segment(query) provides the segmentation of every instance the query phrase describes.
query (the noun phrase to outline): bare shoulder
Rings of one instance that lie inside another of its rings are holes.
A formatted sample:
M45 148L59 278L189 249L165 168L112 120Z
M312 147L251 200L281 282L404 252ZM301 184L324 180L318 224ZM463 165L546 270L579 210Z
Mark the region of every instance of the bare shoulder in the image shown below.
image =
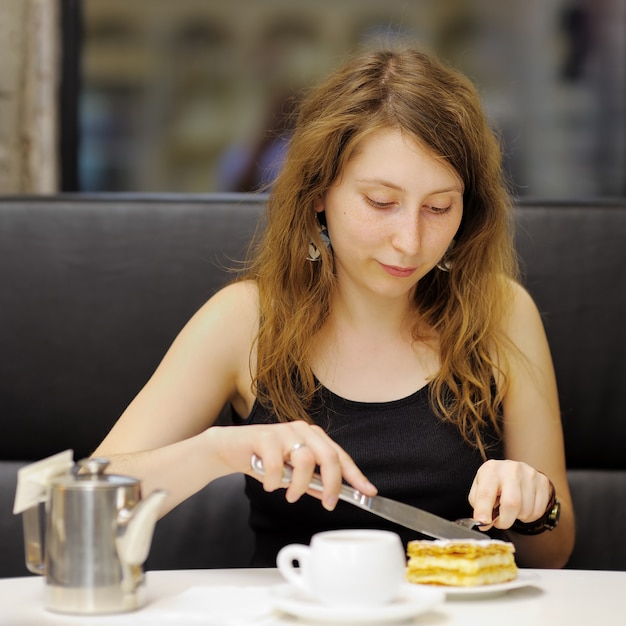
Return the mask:
M530 332L534 329L543 328L540 312L534 300L526 288L516 281L509 279L508 284L511 295L510 305L507 318L504 325L507 333L511 338Z
M174 345L188 352L192 352L208 364L219 363L223 372L239 372L248 367L250 353L258 328L259 311L257 285L251 281L240 281L228 285L217 292L199 309L182 330Z
M258 303L258 288L256 282L249 280L245 280L231 283L218 291L208 302L214 301L218 306L241 305Z
M540 311L529 292L520 284L514 281L510 281L511 302L508 314L503 325L504 332L515 348L508 353L508 365L519 372L520 366L526 367L530 364L538 368L545 375L552 370L550 350Z
M520 306L529 306L536 309L536 307L533 299L526 288L521 284L517 281L512 279L507 279L514 297L513 301L515 305Z
M240 281L228 285L220 290L214 295L201 307L192 320L197 323L210 326L226 324L239 330L256 326L258 322L258 291L256 283L252 281Z
M168 372L186 372L186 380L190 388L186 395L200 398L198 405L208 406L212 402L218 409L230 400L248 408L252 401L250 394L250 373L252 350L258 330L259 311L257 285L251 281L240 281L228 285L217 292L195 313L179 334L162 362L162 370ZM202 397L202 389L206 390L207 397ZM205 381L212 381L209 386Z

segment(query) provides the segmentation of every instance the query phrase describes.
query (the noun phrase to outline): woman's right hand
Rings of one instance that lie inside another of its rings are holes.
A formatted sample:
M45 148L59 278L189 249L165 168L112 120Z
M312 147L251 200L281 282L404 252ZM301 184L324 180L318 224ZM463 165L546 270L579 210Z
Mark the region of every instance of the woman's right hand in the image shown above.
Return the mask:
M317 425L311 425L303 421L274 424L224 427L214 427L206 431L217 437L217 451L224 473L243 472L259 480L266 491L270 492L286 486L282 480L284 464L288 462L293 469L291 482L287 485L285 496L288 502L295 502L305 493L321 499L323 507L329 510L335 509L343 479L366 496L376 495L377 489L366 478L348 454ZM254 453L263 460L264 475L260 476L251 468L251 458ZM323 492L310 489L308 485L317 470L322 475Z

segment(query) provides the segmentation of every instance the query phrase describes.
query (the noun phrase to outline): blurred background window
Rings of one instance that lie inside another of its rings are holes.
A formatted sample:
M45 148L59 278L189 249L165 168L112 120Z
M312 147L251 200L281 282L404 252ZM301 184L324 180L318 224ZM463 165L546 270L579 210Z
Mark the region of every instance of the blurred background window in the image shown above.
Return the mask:
M506 166L517 194L545 198L582 198L626 195L626 0L326 0L85 0L67 3L81 13L72 37L80 39L76 92L75 177L64 177L80 191L181 192L249 191L270 183L280 165L289 136L291 116L302 90L322 79L352 51L398 41L411 43L431 51L467 74L477 85L490 118L502 136Z

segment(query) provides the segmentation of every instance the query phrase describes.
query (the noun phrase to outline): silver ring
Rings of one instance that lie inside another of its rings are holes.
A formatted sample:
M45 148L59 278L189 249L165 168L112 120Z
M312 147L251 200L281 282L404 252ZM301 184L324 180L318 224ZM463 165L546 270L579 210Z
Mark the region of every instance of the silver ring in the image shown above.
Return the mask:
M301 448L306 447L306 444L303 442L298 442L293 445L290 450L290 454Z

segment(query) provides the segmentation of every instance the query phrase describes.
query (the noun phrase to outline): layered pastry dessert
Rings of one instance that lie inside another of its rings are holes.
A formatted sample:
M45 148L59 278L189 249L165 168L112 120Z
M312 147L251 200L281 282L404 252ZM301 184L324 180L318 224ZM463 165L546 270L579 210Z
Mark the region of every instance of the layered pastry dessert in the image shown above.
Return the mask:
M407 549L408 557L407 580L412 583L453 586L472 586L485 585L510 581L517 577L518 571L514 557L515 548L512 543L492 539L479 540L465 539L461 540L417 540L409 542Z

